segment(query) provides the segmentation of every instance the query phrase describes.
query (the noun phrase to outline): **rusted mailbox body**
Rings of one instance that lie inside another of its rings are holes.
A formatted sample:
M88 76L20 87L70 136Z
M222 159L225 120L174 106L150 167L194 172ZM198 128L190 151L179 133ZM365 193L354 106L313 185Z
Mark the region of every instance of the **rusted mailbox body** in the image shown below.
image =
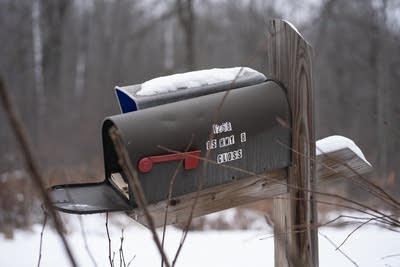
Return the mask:
M109 135L109 129L114 126L119 132L130 157L132 164L137 170L148 203L156 203L167 199L170 181L179 164L181 165L173 187L173 197L198 191L200 180L204 179L203 188L208 188L228 183L253 175L289 166L291 153L288 148L291 144L290 129L281 124L286 121L290 126L290 111L285 92L275 81L258 81L232 89L226 94L229 87L218 91L211 87L193 96L167 98L158 102L151 101L146 103L157 103L135 111L141 103L135 103L132 109L121 104L121 109L130 112L106 118L102 127L105 173L104 183L69 186L57 186L51 192L56 207L61 210L73 213L93 213L97 212L131 210L137 207L133 194L126 177L118 163L118 159ZM205 157L209 160L205 166ZM130 105L125 101L125 105Z

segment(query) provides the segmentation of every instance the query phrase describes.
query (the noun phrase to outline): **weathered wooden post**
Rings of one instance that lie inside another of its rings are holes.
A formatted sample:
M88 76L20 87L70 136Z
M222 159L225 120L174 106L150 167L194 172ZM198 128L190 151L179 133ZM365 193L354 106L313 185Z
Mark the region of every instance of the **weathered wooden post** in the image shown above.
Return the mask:
M267 45L268 49L267 57L270 77L281 82L287 90L288 98L291 108L291 116L292 144L285 144L292 149L292 163L288 170L287 187L287 192L274 199L275 235L275 266L311 266L318 266L318 250L317 217L316 206L312 192L314 188L316 174L314 111L312 68L312 49L294 26L283 20L272 20L269 25Z

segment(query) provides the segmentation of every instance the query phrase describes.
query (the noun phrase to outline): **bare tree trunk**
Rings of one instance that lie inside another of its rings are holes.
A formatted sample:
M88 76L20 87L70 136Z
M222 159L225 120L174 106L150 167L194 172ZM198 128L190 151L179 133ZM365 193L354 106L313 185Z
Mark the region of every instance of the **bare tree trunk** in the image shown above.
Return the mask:
M165 48L164 55L164 67L167 73L172 73L174 68L174 63L175 65L174 58L175 54L174 47L175 46L174 41L175 36L174 33L174 25L173 21L170 20L165 23L164 40L164 50Z
M43 61L42 42L40 22L40 0L32 0L32 30L34 69L34 73L36 108L35 106L36 115L34 119L34 123L35 142L39 142L40 121L44 119L43 118L45 113L45 96L43 66Z
M381 176L387 176L387 144L385 118L385 90L386 84L383 75L384 64L383 59L383 54L385 50L384 33L382 32L386 24L387 18L386 14L387 0L382 0L380 8L375 11L377 20L372 30L372 38L370 56L371 66L374 70L375 77L373 79L373 84L376 91L376 103L377 129L377 141L379 150L378 159L378 164Z
M75 97L79 102L82 96L85 80L86 67L87 63L87 53L88 41L86 37L88 33L88 29L87 20L84 16L85 15L80 15L81 23L82 27L79 38L80 38L78 48L79 49L76 62L75 79L75 87L74 85L75 91Z
M385 69L383 65L384 64L383 57L385 51L385 43L382 37L384 37L384 35L380 29L379 34L380 50L377 51L378 55L379 55L378 60L378 69L379 75L377 78L378 88L377 86L378 93L377 91L378 117L379 124L378 131L379 129L378 139L379 137L381 155L379 158L379 165L381 168L381 172L386 178L388 171L388 157L387 159L388 154L387 141L385 132L387 128L385 124L386 113L385 104L385 90L387 85L386 80L383 76L382 70ZM387 18L386 11L387 4L387 0L382 0L382 4L380 12L379 12L382 17L382 23L384 28L386 29Z
M177 0L178 19L184 31L185 45L185 61L186 67L190 70L194 70L196 65L195 54L195 18L193 4L193 0Z
M91 23L93 12L91 11L82 11L84 12L79 12L78 16L78 25L80 25L80 29L78 32L79 36L78 37L78 50L76 62L75 76L74 95L76 101L78 101L78 107L80 106L85 84L85 79L87 67L89 42L91 29L92 26Z

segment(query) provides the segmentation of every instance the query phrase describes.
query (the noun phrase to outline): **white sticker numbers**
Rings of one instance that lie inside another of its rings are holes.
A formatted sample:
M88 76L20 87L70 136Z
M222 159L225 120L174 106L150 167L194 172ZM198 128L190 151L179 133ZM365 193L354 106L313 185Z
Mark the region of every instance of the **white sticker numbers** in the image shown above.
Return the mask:
M226 147L234 145L237 146L231 149L234 149L242 146L245 144L240 144L247 142L247 133L243 131L236 135L236 140L239 144L235 144L235 135L232 131L232 123L228 121L220 123L214 124L212 126L212 132L216 138L206 141L206 150L216 150L216 153L221 152L217 150L222 148L226 151ZM243 158L243 148L218 154L216 160L219 165L220 164L233 161L238 160ZM222 134L227 133L225 134L230 136L215 136L218 134ZM240 142L238 141L240 138Z
M242 132L240 135L241 142L246 142L247 141L246 136L246 132Z
M219 139L219 146L220 148L228 146L235 144L234 135L230 135L232 136L224 137Z
M242 149L238 149L238 150L228 152L219 154L217 156L217 163L219 164L228 162L233 161L239 159L241 159L243 156Z
M213 124L212 126L213 132L214 134L218 134L232 131L232 126L231 122L223 122L225 123L217 124Z
M220 148L226 147L231 145L235 144L235 140L234 135L230 135L232 136L223 137L219 139L218 139L218 143L217 140L217 139L213 139L206 142L206 149L209 150L215 149L219 147Z
M215 139L211 139L213 140L210 140L206 142L206 148L207 150L211 150L217 148L217 140Z

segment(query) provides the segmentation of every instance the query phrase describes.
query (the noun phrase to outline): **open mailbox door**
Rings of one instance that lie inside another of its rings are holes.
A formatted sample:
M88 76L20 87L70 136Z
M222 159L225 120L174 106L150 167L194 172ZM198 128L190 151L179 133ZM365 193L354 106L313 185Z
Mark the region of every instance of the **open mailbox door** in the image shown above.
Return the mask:
M179 169L173 188L173 196L179 196L198 191L200 179L204 179L203 184L204 189L245 179L250 173L258 174L290 166L291 151L287 147L291 147L290 118L290 109L284 89L277 83L250 72L242 77L239 83L221 82L167 92L159 92L149 95L140 95L143 84L127 88L117 88L117 94L123 114L108 117L103 121L102 133L105 175L105 181L99 184L65 185L53 187L50 193L55 207L62 211L81 214L114 211L128 211L137 208L133 193L121 168L109 134L110 127L117 128L130 157L131 163L137 169L148 204L157 203L168 198L169 183L179 164L183 164ZM209 162L205 165L205 160L207 153Z

